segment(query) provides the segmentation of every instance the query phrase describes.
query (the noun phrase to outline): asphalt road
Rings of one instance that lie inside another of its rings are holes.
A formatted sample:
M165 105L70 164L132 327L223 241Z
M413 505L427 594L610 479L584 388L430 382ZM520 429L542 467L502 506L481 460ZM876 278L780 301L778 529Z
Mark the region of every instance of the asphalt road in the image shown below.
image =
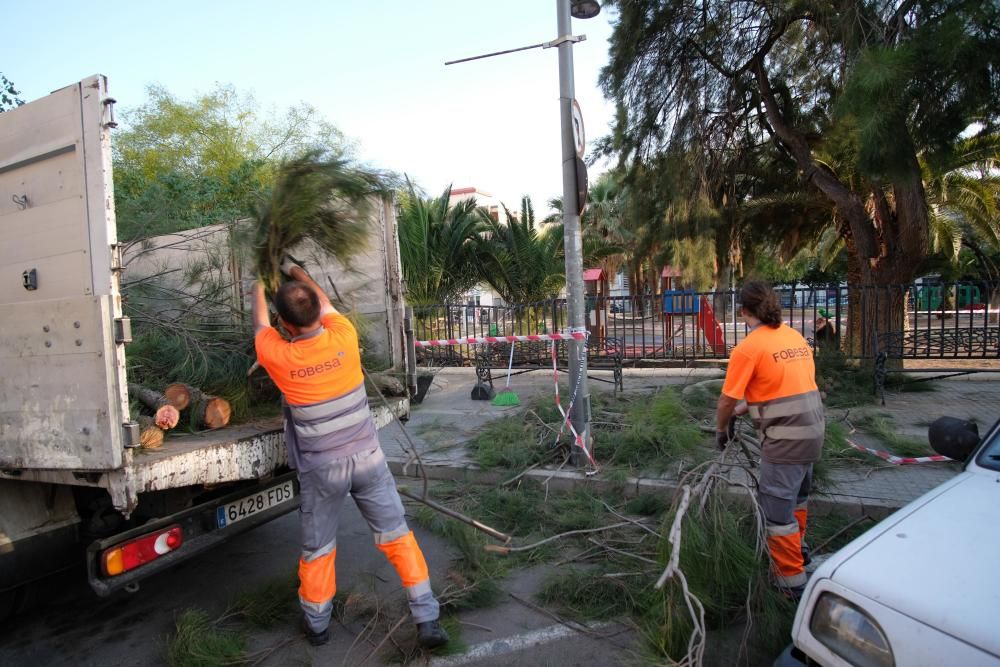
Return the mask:
M33 667L166 665L166 651L178 615L188 609L201 609L216 619L238 594L282 577L293 577L298 557L298 514L294 512L240 536L173 569L143 581L138 592L117 594L107 599L98 598L88 587L82 569L54 577L33 588L25 610L0 629L0 665ZM634 638L618 624L604 625L599 633L612 638L597 639L566 628L551 617L510 598L494 607L461 613L461 642L467 654L432 659L430 665L606 665L632 662ZM331 643L318 649L308 645L301 633L297 614L269 629L249 629L248 649L253 651L281 644L261 665L359 664L385 633L353 645L366 620L331 625ZM338 536L337 577L339 589L377 593L381 604L403 606L404 595L393 570L375 548L369 530L352 503L346 503ZM437 590L442 589L451 557L449 544L415 527ZM543 568L518 572L503 583L506 590L529 601L545 573ZM414 639L408 624L404 624L397 639L403 646ZM365 664L379 664L378 658Z

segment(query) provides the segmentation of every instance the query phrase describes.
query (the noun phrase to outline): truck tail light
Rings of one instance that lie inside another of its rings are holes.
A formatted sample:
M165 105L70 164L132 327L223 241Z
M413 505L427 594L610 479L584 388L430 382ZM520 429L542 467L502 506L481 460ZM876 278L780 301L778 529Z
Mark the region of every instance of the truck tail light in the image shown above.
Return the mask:
M105 576L115 576L136 568L175 550L183 544L183 534L180 526L172 526L112 547L103 551L101 557L102 569Z

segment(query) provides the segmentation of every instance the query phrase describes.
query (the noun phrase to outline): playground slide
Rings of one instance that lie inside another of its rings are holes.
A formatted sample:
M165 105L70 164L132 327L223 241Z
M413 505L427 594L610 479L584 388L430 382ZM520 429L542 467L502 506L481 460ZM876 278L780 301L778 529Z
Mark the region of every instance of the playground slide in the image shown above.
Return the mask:
M714 312L707 298L702 295L700 312L698 314L698 325L715 354L722 356L726 355L726 345L722 328L715 317Z

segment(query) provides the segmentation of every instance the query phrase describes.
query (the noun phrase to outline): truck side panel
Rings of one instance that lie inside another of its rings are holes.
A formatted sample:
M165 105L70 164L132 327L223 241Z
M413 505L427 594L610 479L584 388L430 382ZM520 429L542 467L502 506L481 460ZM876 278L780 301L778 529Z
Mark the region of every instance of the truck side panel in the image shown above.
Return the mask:
M0 343L0 465L5 468L88 469L114 469L122 464L121 445L108 446L120 442L121 424L108 408L114 404L117 384L106 358L102 330L113 318L109 296L47 300L37 303L0 304L0 321L5 324Z
M128 420L128 406L124 386L124 351L116 333L121 312L117 269L114 265L115 228L110 157L111 104L104 77L94 76L0 116L0 320L3 324L0 355L0 467L14 469L112 470L122 466L124 444L123 423Z

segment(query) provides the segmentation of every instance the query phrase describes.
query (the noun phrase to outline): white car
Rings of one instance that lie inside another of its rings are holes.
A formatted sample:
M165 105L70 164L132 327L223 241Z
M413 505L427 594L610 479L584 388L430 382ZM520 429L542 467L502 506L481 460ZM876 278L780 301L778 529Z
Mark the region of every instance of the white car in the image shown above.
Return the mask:
M962 473L902 508L838 551L817 568L806 586L792 628L792 643L775 662L776 667L809 665L870 667L915 666L1000 666L1000 420L995 424L977 447L978 435L957 419L936 430L941 420L931 427L930 442L940 452L967 462ZM966 430L956 437L955 424Z

